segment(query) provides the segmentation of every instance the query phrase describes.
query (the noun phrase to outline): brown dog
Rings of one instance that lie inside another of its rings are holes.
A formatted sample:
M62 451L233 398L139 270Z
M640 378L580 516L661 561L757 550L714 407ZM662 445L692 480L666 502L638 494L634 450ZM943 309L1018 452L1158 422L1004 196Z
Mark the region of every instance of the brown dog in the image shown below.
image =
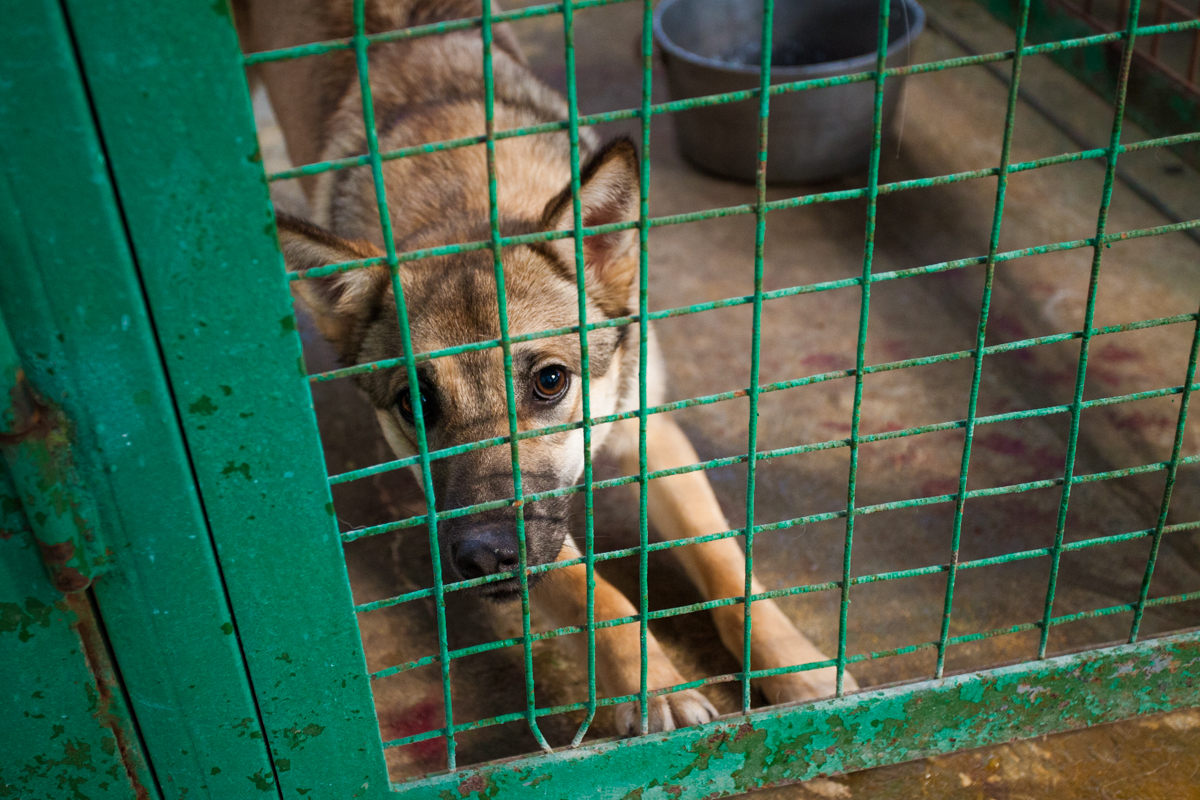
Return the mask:
M370 74L381 150L481 134L485 129L482 43L478 31L472 30L371 47ZM486 152L481 144L385 162L383 169L397 251L490 238ZM294 164L360 155L367 150L354 56L343 52L258 67ZM405 263L401 271L415 353L499 337L497 298L490 251L478 251ZM280 217L280 241L289 270L301 270L384 253L371 171L348 168L303 179L316 226ZM429 446L438 449L509 434L501 350L492 348L424 362L418 367ZM398 357L402 347L388 270L376 266L292 284L347 365ZM502 235L573 228L568 137L559 133L505 139L496 143L499 217ZM567 238L503 251L511 335L569 326L578 323L573 239ZM572 335L517 343L512 347L519 427L527 430L581 420L580 345ZM352 35L350 0L243 0L235 4L244 49L256 51ZM585 227L638 219L639 177L636 149L625 139L600 148L590 130L580 134L584 163L580 199ZM512 508L446 520L438 528L448 581L511 570L517 565L517 542ZM586 237L584 244L589 321L629 315L637 309L638 257L636 230ZM511 31L495 27L495 125L500 130L566 119L567 104L528 70ZM638 329L623 326L598 329L589 335L591 412L596 417L638 408ZM703 471L651 481L648 511L657 533L672 540L730 529ZM435 490L441 510L512 496L509 447L491 447L431 462ZM520 455L526 493L573 485L583 469L582 432L572 431L522 440ZM770 600L752 604L752 666L758 670L826 659ZM393 369L360 375L358 383L374 405L384 436L399 458L418 452L405 370ZM743 593L745 560L733 538L673 550L706 599L737 597ZM640 682L638 625L597 630L597 677L602 692L610 696L637 692ZM478 0L367 0L367 33L482 14ZM568 500L560 497L526 506L528 564L579 557L568 533ZM557 626L582 625L586 619L584 566L554 570L535 586L529 598ZM648 470L662 470L695 463L699 457L678 427L663 414L647 421ZM691 689L654 698L648 715L652 731L703 723L717 713L702 694ZM829 668L764 678L760 687L773 704L833 694L834 669ZM637 472L637 420L595 427L592 445L618 454L626 474ZM712 610L722 640L733 654L742 656L743 607L731 604ZM623 595L597 575L595 594L596 621L636 614ZM649 641L649 688L665 688L684 681L652 636ZM664 368L654 338L648 340L648 402L661 403ZM517 598L520 584L512 578L476 590L500 601ZM617 709L621 732L635 732L638 708L631 702Z

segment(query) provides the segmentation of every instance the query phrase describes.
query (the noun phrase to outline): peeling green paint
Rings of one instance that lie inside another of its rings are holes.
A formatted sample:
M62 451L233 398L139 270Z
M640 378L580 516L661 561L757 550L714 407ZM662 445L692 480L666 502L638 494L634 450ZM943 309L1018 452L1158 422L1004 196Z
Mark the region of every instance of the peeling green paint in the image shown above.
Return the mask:
M216 412L218 408L212 401L208 395L202 395L194 402L188 405L188 409L189 413L205 416L210 416Z
M231 476L235 474L239 474L248 481L251 480L251 468L249 464L245 462L237 464L233 461L229 461L221 471L221 475L227 477Z
M606 796L617 798L701 800L1000 742L1195 704L1200 690L1200 633L1188 633L1135 645L1128 645L921 683L866 692L790 708L778 708L673 732L599 743L401 784L407 798L556 800L571 793L566 787L604 787Z
M326 728L315 723L310 723L302 727L297 727L289 728L279 732L278 735L285 740L290 749L295 749L304 744L307 740L319 736Z
M0 634L17 632L17 638L22 642L28 642L35 634L29 629L37 625L43 628L48 627L54 610L53 606L46 605L35 597L27 597L24 602L24 607L14 602L0 602Z
M246 778L260 791L265 792L271 792L274 788L274 782L272 777L268 775L264 775L262 770Z

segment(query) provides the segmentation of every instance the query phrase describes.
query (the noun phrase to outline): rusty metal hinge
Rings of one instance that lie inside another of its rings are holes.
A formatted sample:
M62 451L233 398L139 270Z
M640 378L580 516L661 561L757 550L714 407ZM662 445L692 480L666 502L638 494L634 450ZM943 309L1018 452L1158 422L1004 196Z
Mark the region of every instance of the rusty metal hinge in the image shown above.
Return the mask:
M59 410L41 401L26 380L6 331L0 324L0 388L5 402L0 407L0 456L19 497L53 585L64 593L78 592L88 587L104 566L103 548L99 540L95 506L78 473L71 450L68 424Z

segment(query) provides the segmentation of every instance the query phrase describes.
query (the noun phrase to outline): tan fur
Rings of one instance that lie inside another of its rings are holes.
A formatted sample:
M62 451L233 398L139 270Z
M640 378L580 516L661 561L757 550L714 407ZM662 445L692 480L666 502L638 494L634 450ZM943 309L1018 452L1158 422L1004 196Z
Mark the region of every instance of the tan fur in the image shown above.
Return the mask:
M381 150L484 134L482 52L478 30L371 47L370 77ZM383 174L397 252L488 238L487 164L482 145L386 161ZM294 164L359 155L366 151L359 87L351 54L343 53L260 65L256 75L265 84ZM415 353L500 337L497 298L490 250L405 262L400 271ZM325 172L302 183L319 227L280 216L280 242L290 270L381 256L385 250L370 170L362 168ZM501 350L493 347L418 364L429 448L435 450L509 434ZM347 365L396 357L402 354L391 277L386 267L374 266L292 284ZM498 210L503 235L574 228L567 135L556 133L497 141ZM510 334L515 335L578 324L574 239L507 248L503 255ZM577 334L517 343L511 347L519 431L582 420L581 355ZM254 51L350 36L351 0L234 0L244 49ZM579 198L585 227L635 220L638 212L637 154L627 141L599 149L593 133L581 131L583 171ZM584 239L584 268L589 322L630 314L636 309L638 261L636 230L627 230ZM496 26L494 56L496 130L565 119L565 101L531 75L509 30ZM512 553L514 511L511 507L442 521L438 534L449 580L465 570L503 571ZM675 539L726 531L729 527L703 471L651 481L648 500L650 519L661 536ZM638 408L638 327L600 328L589 335L592 417ZM501 445L431 462L439 510L512 496L510 448ZM518 450L526 494L575 484L583 469L583 432L575 430L523 440ZM752 604L752 667L760 670L826 659L769 599ZM406 370L393 368L361 375L357 382L374 405L388 445L402 458L417 452ZM745 559L733 538L673 550L706 599L739 597L744 589ZM640 682L638 625L632 624L597 631L597 677L605 696L635 693ZM367 0L367 33L479 15L478 0ZM567 501L561 497L524 506L529 564L576 558L579 550L567 535ZM578 565L551 572L533 587L530 600L558 626L582 625L586 617L584 568ZM695 463L699 458L679 428L664 414L647 422L648 469L655 471ZM653 731L706 722L716 713L702 694L691 689L653 698L648 714ZM768 678L760 686L773 704L832 694L834 671L830 668ZM594 428L593 449L609 446L629 473L637 471L637 422L630 420ZM636 609L611 584L596 576L595 605L597 621L633 615ZM713 611L722 642L741 659L743 606L730 605ZM684 681L653 637L649 638L649 688L665 688ZM647 371L649 403L661 403L665 370L651 330ZM537 383L545 370L563 370L569 380L562 396L544 400ZM509 578L480 588L496 598L512 598L515 581ZM636 703L617 709L622 732L637 730Z

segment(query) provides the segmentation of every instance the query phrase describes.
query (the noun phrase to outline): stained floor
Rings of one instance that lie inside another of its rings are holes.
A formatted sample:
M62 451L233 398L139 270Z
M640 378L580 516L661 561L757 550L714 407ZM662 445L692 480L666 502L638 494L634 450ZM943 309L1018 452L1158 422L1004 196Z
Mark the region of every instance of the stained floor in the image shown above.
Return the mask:
M1200 797L1200 713L1181 712L760 792L761 799L816 797ZM1007 89L981 66L911 77L881 162L881 182L993 167L999 159ZM981 267L874 284L866 361L868 365L972 348L982 286ZM873 270L884 272L984 254L991 227L995 179L978 180L881 196ZM752 292L754 220L743 216L653 229L649 303L663 310ZM1200 245L1177 233L1112 244L1104 253L1096 326L1194 313L1200 300ZM769 301L764 307L761 380L765 383L853 367L860 291L850 288ZM988 344L1081 329L1092 251L1079 249L1007 261L997 270ZM768 218L764 277L767 290L851 277L861 272L865 202L843 201L772 213ZM1094 236L1104 171L1099 161L1016 173L1010 181L1000 247L1002 251ZM673 400L744 387L749 383L751 311L743 306L659 321ZM577 12L579 94L582 113L637 107L640 101L640 4L625 4ZM860 454L858 504L865 505L955 492L964 434L951 430L865 445ZM849 653L875 652L938 638L946 580L939 574L854 587L847 631ZM970 359L869 375L864 386L862 434L965 418L972 367ZM1179 404L1173 396L1089 409L1082 416L1076 472L1082 474L1148 464L1168 458ZM1182 384L1193 329L1174 325L1105 335L1094 340L1085 400ZM981 426L974 442L969 489L1060 477L1070 418L1059 415ZM953 503L866 515L857 521L852 562L855 576L945 563L949 556ZM959 573L951 635L968 634L1041 619L1049 560L1035 558ZM980 392L981 416L1071 402L1079 343L1069 341L987 357ZM758 469L756 519L766 523L845 507L848 450L840 448L763 462ZM1047 489L969 501L962 529L963 560L1049 546L1053 541L1060 490ZM844 438L849 432L854 381L845 378L762 396L758 446L768 449ZM1063 557L1055 614L1067 614L1136 601L1149 548L1144 539L1070 552ZM1161 472L1076 486L1066 524L1068 542L1151 528L1156 520L1164 479ZM834 520L756 536L756 571L769 589L840 578L845 522ZM423 527L354 542L345 551L357 601L374 600L430 585L430 561ZM653 122L651 212L655 217L754 201L753 187L709 177L688 166L675 151L671 116ZM314 388L330 474L390 459L371 413L349 384L334 381ZM455 720L465 722L524 709L521 649L511 648L453 662ZM360 616L370 669L380 669L437 652L432 604L414 603ZM438 668L431 665L376 682L376 700L385 740L443 724ZM1091 141L1106 143L1112 110L1047 60L1028 59L1022 85ZM424 513L421 495L406 472L336 487L337 514L348 529ZM737 670L705 613L659 620L650 626L688 680ZM747 403L744 399L674 412L704 460L746 452ZM1168 151L1122 155L1121 164L1186 219L1200 215L1200 180ZM543 707L585 700L584 668L560 640L534 647L538 705ZM1200 533L1185 531L1165 536L1150 596L1167 596L1200 590ZM939 24L985 52L1012 48L1012 33L967 0L934 0L925 5ZM450 596L452 648L519 634L518 612ZM564 87L561 22L554 16L523 21L514 27L536 72L554 86ZM1036 655L1036 631L952 646L947 670L973 669ZM838 595L830 590L780 601L799 628L830 653L836 649ZM1023 161L1081 149L1024 102L1018 110L1012 160ZM461 733L460 765L534 751L523 722ZM597 540L600 550L636 545L637 523L628 489L597 492ZM1119 613L1053 627L1051 653L1125 640L1132 614ZM863 687L929 677L934 653L925 651L858 664L853 672ZM650 557L651 608L668 608L701 600L670 555ZM445 746L434 739L387 753L394 780L444 768ZM1114 188L1109 231L1147 228L1167 221L1120 183ZM732 525L744 524L745 470L732 467L708 472ZM1200 626L1200 601L1148 610L1142 635ZM1169 521L1200 518L1200 467L1181 468ZM930 28L914 48L914 62L963 55L953 40ZM576 713L543 718L542 729L555 746L568 743L582 717ZM628 593L637 588L636 559L606 561L600 572ZM816 187L774 187L769 199L865 185L865 173ZM310 370L333 367L333 356L308 324L303 327ZM287 161L262 102L264 151L273 170ZM276 184L276 204L302 215L304 203L295 186ZM704 689L722 713L738 708L733 686ZM601 136L637 135L636 121L600 126ZM1185 437L1185 454L1200 452L1200 423L1192 421ZM611 736L611 719L601 712L588 737ZM656 100L666 100L664 75L656 71ZM1127 124L1124 141L1150 138ZM615 476L613 464L601 463L597 477Z

